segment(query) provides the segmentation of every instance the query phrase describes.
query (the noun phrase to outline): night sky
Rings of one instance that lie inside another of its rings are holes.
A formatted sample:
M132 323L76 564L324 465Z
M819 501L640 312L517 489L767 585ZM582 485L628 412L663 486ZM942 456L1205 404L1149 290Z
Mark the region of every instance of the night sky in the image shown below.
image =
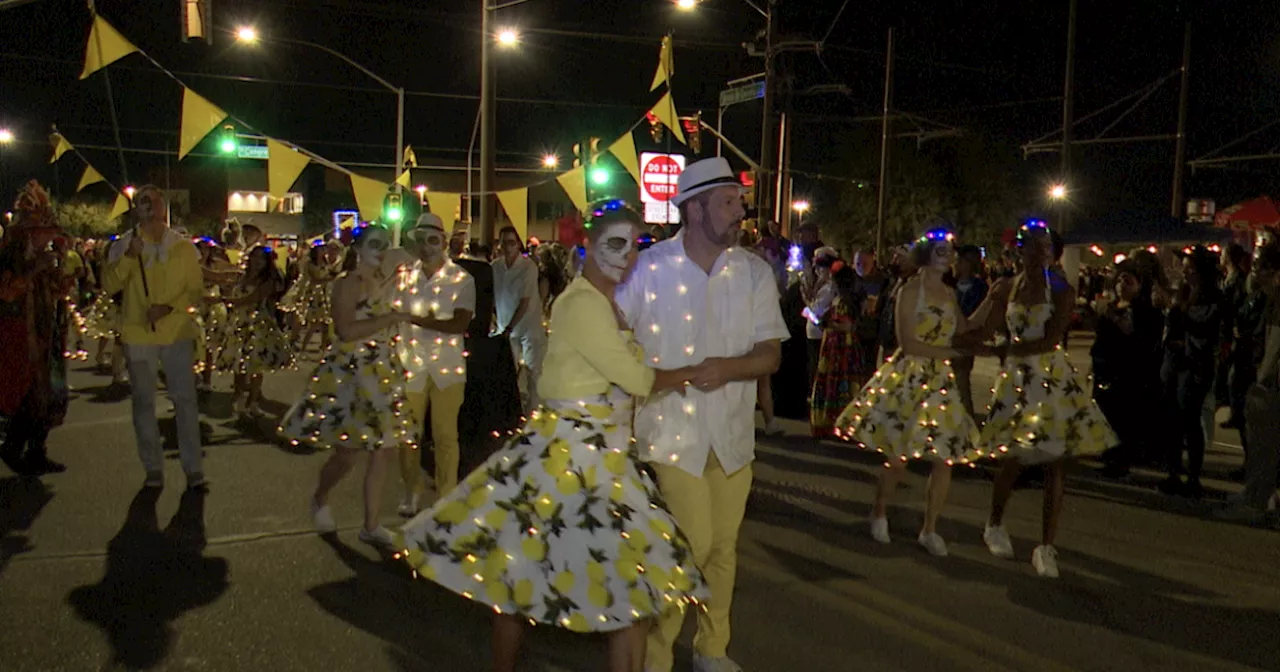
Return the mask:
M259 31L318 42L347 54L417 95L409 95L406 137L422 164L464 162L478 103L480 3L468 0L214 0L214 45L180 42L178 0L98 0L99 11L134 42L211 100L270 135L292 140L339 163L392 160L394 98L361 73L318 51L284 45L237 46L228 31L251 22ZM1011 148L1060 128L1068 0L995 0L948 2L850 0L834 25L842 0L780 0L780 31L787 40L826 41L823 51L788 53L783 65L795 91L841 83L848 91L792 96L795 169L815 174L875 180L886 28L897 28L896 108ZM572 143L592 134L611 140L642 116L659 95L648 92L662 34L672 31L676 40L674 95L683 115L699 109L713 119L724 82L762 71L762 60L748 57L741 46L763 28L763 19L741 0L708 0L693 14L679 13L669 0L534 0L502 11L497 23L519 27L524 42L516 51L499 51L499 165L535 168L542 153L555 150L566 161ZM1194 22L1189 159L1194 159L1280 115L1280 16L1271 2L1240 0L1182 4L1169 0L1080 0L1076 115L1084 116L1167 75L1180 65L1183 21ZM82 0L43 0L0 13L0 125L13 129L22 142L2 149L0 188L9 195L28 177L52 180L44 137L54 122L74 144L113 145L102 75L78 80L90 18ZM1174 147L1172 141L1082 148L1073 197L1085 216L1098 216L1117 209L1168 210ZM159 148L176 143L181 90L136 54L110 66L125 146ZM1220 207L1273 189L1280 161L1256 161L1188 176L1187 196L1217 198ZM1170 134L1175 130L1178 82L1175 76L1107 134L1112 137ZM724 130L746 153L758 153L760 109L757 102L730 109ZM817 218L840 186L838 179L797 178L796 193L813 199ZM1280 147L1280 124L1226 152L1261 155ZM1045 153L1024 162L1027 175L1046 184L1055 177L1057 157ZM112 181L120 178L113 152L85 151ZM70 191L81 169L73 158L61 161L60 192ZM1078 129L1079 138L1095 137L1128 104ZM130 171L139 174L164 163L159 156L129 154Z

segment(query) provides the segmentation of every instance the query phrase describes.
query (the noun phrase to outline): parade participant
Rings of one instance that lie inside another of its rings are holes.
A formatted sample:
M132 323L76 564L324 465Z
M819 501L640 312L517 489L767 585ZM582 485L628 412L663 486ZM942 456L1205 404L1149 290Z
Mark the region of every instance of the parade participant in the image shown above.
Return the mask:
M204 282L204 292L199 314L204 340L204 360L201 372L200 392L212 391L212 376L215 369L215 359L233 327L227 305L223 298L224 293L230 293L241 276L238 268L232 266L226 250L208 239L196 244L202 255L202 271Z
M0 245L0 344L0 414L10 419L0 450L0 459L15 473L32 475L64 472L65 466L48 458L46 442L50 431L61 423L67 409L68 395L64 354L69 318L65 297L74 279L63 274L50 244L60 230L47 193L32 179L22 190L14 206L14 218Z
M308 249L302 262L299 277L280 300L280 310L294 314L297 341L295 345L299 354L305 354L312 335L318 332L321 338L320 353L325 352L329 347L330 304L331 288L335 275L334 260L337 254L335 248L329 245L314 245Z
M397 540L400 554L421 576L494 609L494 670L514 671L524 621L553 625L577 632L610 632L609 671L630 672L644 668L644 639L649 621L667 609L681 615L685 606L706 596L690 547L635 456L631 430L632 397L674 394L698 373L686 368L660 372L646 366L612 297L636 263L641 217L616 201L597 208L587 226L589 249L584 273L558 299L553 310L551 334L541 385L544 403L510 442L443 499L405 525Z
M846 265L843 260L828 260L834 299L827 313L819 318L806 308L804 313L811 322L816 320L821 326L823 336L810 397L810 432L814 438L828 438L834 430L836 420L869 378L871 371L865 364L862 351L862 344L855 331L859 302L856 287L857 276L854 269ZM763 389L770 377L762 377L759 383Z
M263 377L265 373L290 368L294 362L294 349L276 319L274 310L284 282L274 261L275 253L271 248L256 246L245 255L245 272L235 288L233 298L228 299L232 328L225 334L223 343L216 358L215 365L219 370L234 373L233 406L235 415L265 416L261 406Z
M448 258L445 248L446 233L439 216L424 212L406 238L408 249L418 258L401 272L395 308L411 313L417 320L402 331L399 347L400 360L408 373L406 412L424 423L428 411L434 452L434 483L437 496L446 496L457 484L460 453L458 434L458 415L464 399L467 365L464 349L464 334L474 314L476 301L475 282L468 273ZM399 509L401 515L412 516L418 513L425 486L417 446L403 443L399 449L401 473L406 492Z
M1003 523L1004 512L1023 467L1035 464L1045 465L1044 503L1041 544L1033 551L1032 563L1040 577L1058 577L1057 553L1054 544L1061 511L1066 463L1069 458L1099 454L1118 441L1090 394L1087 382L1074 366L1062 346L1075 302L1075 292L1065 278L1049 270L1053 259L1050 229L1042 222L1033 220L1020 228L1017 239L1023 270L1014 278L1004 317L1011 340L1001 353L1005 359L994 386L988 414L981 433L982 451L1004 462L994 484L991 515L982 536L990 551L998 557L1012 558L1015 552Z
M698 613L698 633L694 641L696 671L731 672L740 668L726 656L730 637L730 611L735 577L737 538L752 480L757 379L778 370L782 341L790 336L782 317L775 277L766 263L752 252L734 246L743 215L742 190L725 158L712 158L693 163L680 175L673 202L679 209L684 227L673 237L645 250L633 276L620 289L617 301L654 367L669 370L702 363L687 396L663 395L650 398L637 414L636 431L641 457L654 467L663 497L690 540L696 561L712 590L707 611ZM675 613L661 617L648 641L649 666L655 672L670 672L674 645L684 619Z
M321 470L318 485L309 505L316 530L323 534L337 531L328 502L329 493L351 470L361 452L368 453L364 485L364 519L359 539L372 545L390 546L393 534L379 524L381 493L388 462L399 445L416 443L420 424L404 409L406 373L396 352L399 328L412 316L392 309L397 278L384 272L383 261L392 244L387 229L373 225L361 229L351 249L358 257L358 266L335 281L331 315L337 340L316 367L299 401L281 419L279 431L292 444L335 449Z
M886 513L888 504L909 459L927 459L933 463L927 490L924 523L916 541L934 556L947 556L946 543L935 529L950 487L953 465L968 463L979 438L977 425L961 401L950 359L958 355L952 337L984 326L993 306L1002 305L1007 283L992 291L996 299L985 302L970 321L959 306L954 290L943 281L954 257L953 235L945 229L931 229L911 249L912 264L921 270L898 288L894 320L899 350L878 370L854 402L847 407L836 423L838 435L886 455L886 469L881 472L870 524L872 537L880 543L891 543Z
M134 197L137 226L114 243L109 251L104 276L104 293L123 292L121 331L131 384L133 422L148 487L161 488L164 484L162 443L156 416L155 401L159 371L163 367L169 397L175 408L179 453L189 489L205 485L194 367L197 326L192 314L202 295L203 279L197 251L190 240L169 228L164 192L152 184L140 188Z
M546 346L546 334L542 321L538 291L538 269L536 263L524 255L524 246L515 227L506 226L499 233L500 255L493 261L498 331L510 340L514 357L526 375L527 381L523 406L526 411L535 407L539 400L536 383L539 377L541 360Z

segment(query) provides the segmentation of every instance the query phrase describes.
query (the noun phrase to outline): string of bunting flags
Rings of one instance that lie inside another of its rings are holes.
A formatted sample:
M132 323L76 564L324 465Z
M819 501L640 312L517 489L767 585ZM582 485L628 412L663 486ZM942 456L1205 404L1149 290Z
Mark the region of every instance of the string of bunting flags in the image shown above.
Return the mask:
M194 91L173 73L131 42L102 16L94 13L80 80L136 52L182 87L182 111L180 123L178 159L184 158L221 124L230 120L253 132L253 126L229 113ZM376 219L382 208L383 199L392 185L357 173L300 146L265 135L267 150L268 193L274 198L284 197L308 165L313 162L347 175L361 218L368 220ZM652 115L671 131L673 137L683 144L685 140L669 85L674 71L671 37L663 37L658 66L650 91L656 90L665 83L668 89L651 110L608 147L608 151L638 184L641 178L633 132ZM555 176L518 188L493 192L512 224L524 238L528 235L528 190L555 180L578 210L584 212L588 209L585 166L579 166ZM428 191L424 195L431 212L440 215L449 229L460 210L462 198L466 193ZM51 164L70 150L85 159L64 136L55 132L50 139L54 149ZM102 174L85 160L86 168L76 192L98 182L107 182ZM116 188L118 196L112 211L112 220L129 209L129 199ZM410 169L406 170L392 182L408 189L411 183ZM406 148L406 165L417 165L411 148ZM472 196L483 196L482 192L468 192Z

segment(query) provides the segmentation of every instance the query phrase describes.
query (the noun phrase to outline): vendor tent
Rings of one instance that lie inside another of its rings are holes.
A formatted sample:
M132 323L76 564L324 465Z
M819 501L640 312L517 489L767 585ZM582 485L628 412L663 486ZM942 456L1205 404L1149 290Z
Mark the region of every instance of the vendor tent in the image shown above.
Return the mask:
M1280 209L1270 197L1262 196L1255 199L1226 208L1215 215L1214 224L1217 227L1230 229L1234 231L1258 231L1268 229L1274 229L1280 227Z

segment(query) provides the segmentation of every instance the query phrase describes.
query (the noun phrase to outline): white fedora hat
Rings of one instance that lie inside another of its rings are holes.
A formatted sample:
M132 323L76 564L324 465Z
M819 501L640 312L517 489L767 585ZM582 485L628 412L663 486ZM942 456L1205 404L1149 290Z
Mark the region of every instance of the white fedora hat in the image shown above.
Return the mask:
M746 192L745 188L734 174L727 160L722 157L714 157L695 162L686 167L679 177L677 185L677 193L671 200L673 204L678 206L686 200L700 193L720 187L729 186L738 188L742 192Z

